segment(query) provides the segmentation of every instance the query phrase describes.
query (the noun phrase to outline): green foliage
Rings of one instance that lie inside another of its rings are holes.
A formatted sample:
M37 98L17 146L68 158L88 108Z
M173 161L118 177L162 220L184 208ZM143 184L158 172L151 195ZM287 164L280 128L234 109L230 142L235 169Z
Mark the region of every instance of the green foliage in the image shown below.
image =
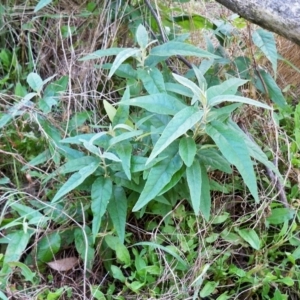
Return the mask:
M75 78L40 75L34 61L20 63L20 49L3 47L0 53L1 90L14 95L0 114L1 150L5 154L12 153L13 160L1 159L1 197L0 229L3 234L0 240L0 286L2 299L29 286L26 297L45 299L73 299L73 288L52 277L81 276L76 290L98 299L156 298L164 298L175 295L179 299L211 297L221 299L255 297L261 299L287 299L299 291L300 271L298 266L300 244L297 235L299 228L299 215L293 206L299 197L299 188L294 179L282 180L281 173L286 173L286 166L280 161L278 168L272 163L275 153L256 129L256 123L250 128L259 139L262 150L240 127L234 113L242 114L246 105L252 105L265 117L268 111L287 133L291 144L279 140L277 151L294 167L299 167L300 131L300 110L289 105L276 83L277 53L274 36L261 28L252 33L252 42L258 47L253 58L240 42L242 56L230 57L226 47L236 41L235 29L245 27L245 22L233 15L231 24L223 20L210 21L201 15L183 13L180 9L175 16L170 8L158 2L159 20L137 8L146 1L112 2L106 8L108 23L120 18L120 27L127 26L132 44L119 48L121 38L117 36L108 49L101 49L80 58L78 64L100 60L101 82L110 82L113 88L90 112L88 106L82 111L77 111L83 103L62 103L63 96ZM204 28L212 31L221 43L215 47L207 37L207 50L189 44L187 31ZM77 17L86 19L90 30L94 18L105 11L99 3L90 1ZM81 26L59 26L62 40L70 42L75 34L72 50L77 50L77 34ZM249 87L269 96L273 107L244 96ZM263 55L270 61L275 76L261 69L251 69L251 65ZM283 207L274 186L286 184L288 205ZM177 61L178 56L201 58L195 65L182 64ZM32 179L41 185L40 191L29 192L24 188L24 181L32 185ZM41 13L54 1L40 0L33 11ZM272 172L277 182L265 176L260 164ZM71 258L69 266L61 266L64 256ZM104 281L91 281L91 273ZM46 287L33 294L33 290L42 285ZM81 126L88 127L88 131L80 132ZM104 95L101 83L97 91ZM67 109L68 119L62 117ZM44 20L57 16L46 15ZM61 46L67 52L66 43ZM102 63L108 57L108 63Z

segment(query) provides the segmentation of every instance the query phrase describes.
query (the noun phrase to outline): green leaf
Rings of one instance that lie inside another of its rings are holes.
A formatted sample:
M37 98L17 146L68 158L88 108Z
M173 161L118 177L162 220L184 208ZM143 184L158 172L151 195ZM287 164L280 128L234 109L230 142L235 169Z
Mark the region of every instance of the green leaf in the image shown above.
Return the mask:
M159 194L162 189L169 183L173 175L180 169L182 165L182 161L178 154L174 154L164 160L159 162L151 168L144 188L137 202L133 208L133 211L138 211L146 205Z
M294 218L295 212L296 211L286 208L273 208L271 212L271 216L268 217L267 220L271 225L276 225L281 224Z
M200 297L204 298L207 297L213 293L218 286L219 284L218 282L210 281L208 281L204 286L201 291L200 293Z
M124 50L119 53L118 53L113 63L107 78L111 78L112 76L119 67L124 61L130 57L132 57L139 53L140 53L141 50L136 48L129 48L125 49L122 49Z
M201 169L201 177L202 181L201 188L201 196L200 207L200 211L205 219L206 220L208 221L210 217L211 204L210 187L209 179L205 166L204 167L201 163L200 165Z
M37 259L40 261L45 262L49 262L54 259L53 258L56 253L60 250L61 244L61 238L59 233L58 232L54 232L44 236L39 242L38 240L37 249Z
M131 180L131 172L130 170L131 166L132 148L131 144L128 142L123 142L125 143L120 143L115 146L116 151L118 155L121 160L121 163L124 171L128 179Z
M100 229L101 221L101 220L107 209L107 207L112 195L112 181L108 178L102 177L98 177L94 182L92 186L91 195L92 202L91 203L91 208L93 215L92 227L93 241L94 243Z
M133 130L129 132L125 132L110 139L109 144L110 147L116 144L121 145L119 144L123 144L119 142L141 135L142 133L143 135L143 131L141 130Z
M87 267L90 271L92 268L95 257L95 251L93 247L93 241L91 229L87 226L84 226L84 228L77 228L74 230L75 246L78 253L81 259L86 262L87 266Z
M207 99L209 100L217 96L224 95L235 95L239 87L243 85L248 82L248 80L244 80L237 78L231 78L223 82L219 85L214 86L210 87L207 91Z
M40 76L36 73L29 73L27 77L27 82L32 89L34 91L39 93L42 89L44 84L43 81Z
M179 42L173 41L171 41L152 48L151 52L150 50L150 55L157 56L165 56L167 57L175 55L190 56L202 57L211 58L219 58L219 56L217 56L207 51L203 50L198 47L194 46L190 44Z
M116 112L116 108L107 101L105 100L103 100L104 110L105 108L106 113L109 118L110 122L113 122Z
M115 249L117 258L121 263L125 264L125 267L131 265L131 260L129 252L127 248L123 244L119 243L117 243Z
M186 14L188 15L183 15L172 17L171 21L175 22L177 24L189 32L199 29L213 29L213 25L209 20L209 19L201 15L195 14Z
M3 283L7 283L5 282L6 280L2 277L5 277L11 273L11 270L8 264L12 262L17 262L20 260L21 256L25 250L31 237L33 233L33 231L29 231L18 230L18 231L11 233L10 233L5 236L5 240L7 240L8 244L5 253L2 265L3 266L1 270L0 271L0 279L1 277L0 287L2 287Z
M275 75L276 77L277 71L277 56L278 58L277 52L276 41L273 33L270 32L260 28L258 29L252 33L252 40L255 45L262 51L269 60L271 62L272 66Z
M52 3L53 0L40 0L38 4L35 6L34 13L38 12L38 11L46 6L51 3Z
M261 242L255 230L251 229L237 229L238 234L240 235L242 239L243 239L248 243L249 243L252 248L256 250L259 250L261 245Z
M194 93L192 94L198 98L202 104L206 104L206 98L202 90L193 82L185 77L176 74L172 74L173 76L179 83L188 88Z
M126 279L123 274L120 268L114 265L111 265L111 269L112 275L113 278L117 279L122 282L125 283Z
M273 109L269 106L260 102L253 100L249 98L232 95L219 95L221 96L216 96L209 100L209 105L211 106L215 106L224 102L236 102L248 104L263 108L272 110Z
M198 215L200 210L201 192L202 179L201 176L201 170L199 162L195 159L191 166L186 168L186 173L187 181L190 193L191 201L191 202L195 215Z
M157 68L151 68L150 70L140 69L139 68L137 72L138 74L138 78L143 84L149 95L150 94L154 94L162 92L165 92L164 78L160 72Z
M77 187L89 176L95 172L99 165L97 162L94 162L90 164L81 169L76 173L73 174L67 181L59 190L54 197L52 201L52 203L56 202L57 201L65 195Z
M267 156L266 155L259 147L255 142L251 140L249 136L243 132L239 126L234 122L230 119L227 123L227 125L231 127L240 137L245 142L250 155L252 157L263 164L271 170L277 176L279 180L283 183L283 179L282 176L278 170L271 161L269 161Z
M186 105L181 102L181 101L174 97L164 93L157 93L159 94L155 94L144 96L139 97L131 99L128 101L123 101L118 104L121 105L126 105L137 106L145 109L151 112L159 114L168 115L173 115L177 113L179 111L186 107Z
M276 82L269 73L262 69L259 69L258 71L261 77L257 76L255 76L256 82L255 80L255 85L257 89L264 93L269 94L270 99L279 107L283 108L286 104L286 100L283 95L281 90L278 86ZM262 84L261 79L261 78L262 78L264 82ZM265 90L265 86L267 87L267 91Z
M174 116L171 120L167 125L162 134L156 143L153 149L151 154L148 159L146 164L148 164L174 141L179 137L184 134L196 124L196 123L200 122L204 112L193 107L186 107L180 111L176 114Z
M256 202L259 202L256 180L252 162L246 145L244 141L240 138L236 131L231 129L230 127L225 124L218 121L214 121L210 124L207 124L206 129L207 134L211 137L219 148L224 157L232 164L237 168L241 175L245 183L248 187Z
M17 267L21 269L21 273L24 277L26 281L30 281L33 285L34 284L36 283L34 279L35 279L36 275L36 273L32 272L29 268L28 266L23 263L19 262L9 262L8 265L12 268L13 268ZM1 298L1 293L0 296Z
M124 189L120 186L116 186L115 188L114 186L113 196L110 201L108 205L107 209L119 238L121 243L123 244L125 239L125 228L126 224L127 208L127 200L126 195Z
M170 82L166 83L165 84L166 91L172 92L186 97L193 97L193 95L192 91L188 88L182 85L183 84L173 83L168 83Z
M232 169L230 165L226 159L220 153L217 149L213 148L207 148L209 149L203 148L205 149L200 149L197 154L198 158L199 158L201 163L207 166L209 166L215 169L220 170L226 173L230 174L232 173Z
M28 92L27 91L25 87L23 86L22 85L20 82L17 82L15 88L15 92L14 90L15 95L22 98L25 97Z
M84 61L94 59L98 59L103 57L106 56L118 55L120 53L125 49L123 48L107 48L109 49L104 49L98 50L79 59L79 61ZM130 49L132 48L128 48L126 49Z
M133 245L134 246L149 246L158 249L162 250L167 253L173 256L176 260L177 261L181 263L185 270L189 267L188 266L186 262L176 253L168 248L159 244L151 242L140 242Z
M186 166L189 167L191 166L194 160L196 153L197 149L196 144L193 138L189 137L184 137L180 140L179 147L179 153Z
M148 33L145 27L141 24L140 24L137 29L136 34L136 38L137 42L142 49L145 49L147 46L149 42L148 35Z

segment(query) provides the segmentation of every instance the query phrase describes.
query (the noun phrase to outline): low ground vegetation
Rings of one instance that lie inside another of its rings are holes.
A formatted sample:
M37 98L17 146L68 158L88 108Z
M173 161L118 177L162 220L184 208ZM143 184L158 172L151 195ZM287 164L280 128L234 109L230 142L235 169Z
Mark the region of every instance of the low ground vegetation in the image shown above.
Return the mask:
M297 66L281 56L278 41L272 33L252 26L237 16L221 9L213 2L204 2L196 8L191 3L136 1L40 1L31 6L23 1L12 0L0 5L0 106L0 207L0 299L230 299L300 299L299 187L300 109L297 86L285 72L298 72Z

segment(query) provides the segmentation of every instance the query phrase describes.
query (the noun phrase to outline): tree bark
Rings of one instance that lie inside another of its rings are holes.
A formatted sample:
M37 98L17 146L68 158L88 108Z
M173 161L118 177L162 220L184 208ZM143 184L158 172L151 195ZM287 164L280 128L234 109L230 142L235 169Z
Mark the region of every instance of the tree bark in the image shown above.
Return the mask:
M264 28L274 32L290 40L299 45L300 45L300 0L215 0L219 3L253 23L254 23Z

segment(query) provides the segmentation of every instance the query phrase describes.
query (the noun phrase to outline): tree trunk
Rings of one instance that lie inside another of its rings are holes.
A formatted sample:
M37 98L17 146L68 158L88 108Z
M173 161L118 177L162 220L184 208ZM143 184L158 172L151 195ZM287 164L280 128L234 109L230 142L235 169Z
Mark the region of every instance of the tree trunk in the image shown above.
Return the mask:
M300 0L215 0L218 2L247 20L260 26L276 33L300 45Z

